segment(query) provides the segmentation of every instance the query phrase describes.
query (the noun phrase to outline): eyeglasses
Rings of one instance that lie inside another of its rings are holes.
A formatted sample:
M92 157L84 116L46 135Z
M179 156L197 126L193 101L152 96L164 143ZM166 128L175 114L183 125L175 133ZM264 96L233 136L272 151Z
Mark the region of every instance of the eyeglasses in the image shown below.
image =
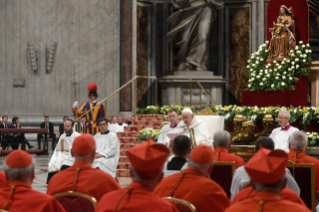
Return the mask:
M104 126L108 124L105 123L103 124L99 124L99 126Z

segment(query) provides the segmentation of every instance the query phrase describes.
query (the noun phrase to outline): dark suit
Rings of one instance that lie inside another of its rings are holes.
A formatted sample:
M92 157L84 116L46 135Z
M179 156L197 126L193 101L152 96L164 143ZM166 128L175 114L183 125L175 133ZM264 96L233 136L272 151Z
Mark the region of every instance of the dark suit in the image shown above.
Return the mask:
M18 140L14 137L8 134L4 134L6 135L2 135L2 146L4 151L7 147L8 143L11 144L17 144L18 142ZM0 127L1 128L9 128L11 127L7 124L6 123L6 127L5 127L3 122L2 124L1 122ZM11 146L13 147L16 145Z
M20 142L22 144L23 139L22 141L23 138L21 134L16 134L18 135L14 138L17 138ZM30 148L30 146L31 146L26 138L24 138L25 141L27 146ZM13 126L12 124L10 128L17 128L17 127L14 123ZM19 129L21 129L21 125L20 124Z
M60 137L64 132L64 123L63 123L59 125L59 127Z
M52 138L52 149L53 151L55 147L56 137L56 136L54 132L54 126L52 122L50 122L48 123L49 127L49 133L48 131L49 138ZM42 139L44 134L38 134L37 136L38 144L38 148L41 148L41 139ZM47 130L47 124L44 122L43 121L40 125L40 128L46 128Z
M167 164L167 170L181 170L181 169L187 161L185 158L179 157L173 157Z

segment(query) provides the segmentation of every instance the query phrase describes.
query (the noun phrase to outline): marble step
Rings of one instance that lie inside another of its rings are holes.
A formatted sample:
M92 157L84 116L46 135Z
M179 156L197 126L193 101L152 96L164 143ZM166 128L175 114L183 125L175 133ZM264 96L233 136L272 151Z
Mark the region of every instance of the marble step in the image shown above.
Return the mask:
M129 163L119 163L117 167L117 169L130 169L131 164Z
M117 177L130 177L130 169L117 169Z

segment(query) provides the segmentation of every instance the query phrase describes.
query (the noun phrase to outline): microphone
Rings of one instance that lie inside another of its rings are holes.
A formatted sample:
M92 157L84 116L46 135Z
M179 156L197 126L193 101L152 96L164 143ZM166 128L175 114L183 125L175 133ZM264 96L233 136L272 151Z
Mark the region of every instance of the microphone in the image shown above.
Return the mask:
M187 125L181 125L183 126L178 126L174 128L171 128L167 130L159 132L160 133L155 134L155 136L159 135L163 133L166 133L170 131L175 129L182 128Z

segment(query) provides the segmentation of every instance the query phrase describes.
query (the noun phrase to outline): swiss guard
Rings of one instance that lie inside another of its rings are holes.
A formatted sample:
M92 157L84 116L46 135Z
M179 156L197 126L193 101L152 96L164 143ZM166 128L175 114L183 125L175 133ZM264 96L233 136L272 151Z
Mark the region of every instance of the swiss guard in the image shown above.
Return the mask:
M98 95L97 93L98 87L96 83L93 83L88 86L89 95L89 99L91 99L87 102L82 104L80 108L78 110L78 102L76 101L74 102L73 107L73 112L79 116L80 116L91 109L97 105L99 105L98 106L86 114L86 120L84 132L90 134L94 135L98 133L99 129L97 121L101 118L106 118L105 115L105 106L99 102L97 100Z

